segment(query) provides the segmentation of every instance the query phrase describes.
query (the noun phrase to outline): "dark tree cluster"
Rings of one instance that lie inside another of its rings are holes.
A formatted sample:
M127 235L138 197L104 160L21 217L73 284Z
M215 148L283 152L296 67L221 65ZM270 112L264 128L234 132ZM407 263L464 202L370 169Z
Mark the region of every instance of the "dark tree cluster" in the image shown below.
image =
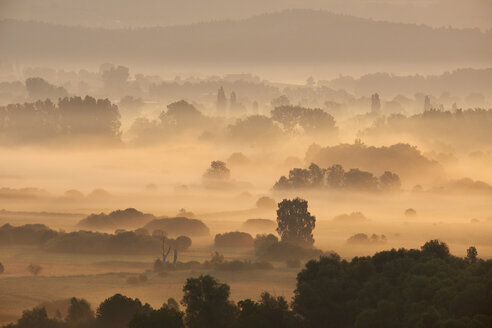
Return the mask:
M208 119L200 111L195 108L195 106L181 99L180 101L172 103L167 106L168 110L165 112L163 111L160 115L161 124L164 129L175 131L183 130L193 128L202 127L206 125Z
M487 328L492 326L492 260L478 260L475 247L468 248L466 259L450 255L447 245L437 240L430 240L419 249L394 249L377 253L369 257L355 257L351 261L343 260L336 254L309 261L299 274L293 300L290 305L283 297L276 297L264 292L258 301L247 299L235 303L230 298L230 287L208 275L188 279L183 287L182 310L174 299L170 299L158 310L138 300L117 294L103 301L98 307L95 315L86 301L73 298L65 320L50 319L43 307L25 311L17 323L5 326L11 328L51 327L142 328L167 327L210 328L243 328L250 327L271 328L309 327L346 328L408 328L412 327L447 328Z
M143 234L133 231L123 231L112 234L103 233L88 231L79 231L61 234L56 238L49 241L43 246L47 251L56 252L81 253L98 253L121 254L156 254L160 253L162 245L162 236ZM169 242L176 246L177 249L184 251L191 246L191 241L187 236L177 237L176 241L172 238Z
M6 224L0 228L0 246L5 245L34 245L51 252L84 253L135 254L153 254L160 253L163 237L174 248L180 251L185 251L190 247L192 242L190 238L186 236L179 236L175 239L165 237L164 231L162 234L156 233L151 235L146 229L138 229L134 231L117 230L114 234L103 233L90 231L76 231L67 233L59 231L55 231L44 225L40 224L29 224L16 227Z
M120 116L117 106L113 104L107 99L97 99L87 96L83 98L79 97L59 98L57 105L49 99L43 101L39 100L33 103L15 104L0 107L0 138L3 142L18 143L29 143L61 137L93 136L113 140L119 140L120 134Z
M437 328L446 327L489 327L492 323L492 260L474 262L450 255L447 244L434 240L428 242L419 250L394 249L377 253L371 257L355 257L350 261L342 260L337 256L325 257L306 263L306 268L299 273L293 306L295 311L305 318L308 327L429 327Z
M110 230L125 228L134 228L142 226L156 218L154 215L141 212L133 208L128 208L124 210L116 210L108 214L102 213L96 214L92 214L82 220L77 224L81 227L95 229L112 229Z
M177 136L188 136L195 131L204 133L215 128L217 121L210 117L206 116L192 104L184 100L171 103L167 107L167 111L162 111L158 120L153 120L143 117L138 117L131 126L129 132L137 137L137 141L145 143L152 142L158 142L167 139L171 139Z
M277 181L273 187L276 190L301 189L311 188L328 189L342 189L358 191L395 191L400 189L401 185L401 180L397 174L389 171L384 172L379 178L369 172L361 170L357 168L346 171L342 166L337 164L325 169L313 163L312 162L308 169L296 168L289 171L289 177L283 176Z
M32 101L36 101L40 100L49 99L58 100L56 99L67 97L68 93L66 89L62 87L57 87L51 84L42 78L38 77L34 77L26 79L25 84L29 99Z
M254 243L253 237L248 233L236 231L234 232L228 232L221 234L217 234L214 239L214 243L216 247L223 247L242 248L246 248L253 247Z
M348 238L347 242L348 244L361 245L372 245L385 244L387 241L387 237L383 234L381 235L373 234L370 236L364 233L358 233Z
M277 107L271 111L271 116L273 121L280 123L284 131L290 135L303 134L311 135L320 134L333 134L337 132L337 129L335 125L335 119L331 115L319 108L314 109L310 108L306 108L299 106L283 105Z
M221 161L212 161L209 168L206 171L203 175L204 179L211 180L226 181L230 179L230 169L228 168L227 167L225 162Z
M0 245L43 245L48 241L58 236L58 232L57 232L42 224L28 224L21 226L13 226L9 224L6 224L0 227Z
M293 199L285 199L278 204L277 217L277 232L280 237L280 241L275 235L271 234L265 235L257 235L254 241L255 253L258 258L271 261L298 261L301 259L310 259L321 255L323 252L313 247L314 242L313 233L315 226L316 218L308 210L308 201L299 198Z
M304 245L279 240L274 234L260 234L255 237L254 244L255 256L260 259L275 262L279 262L295 260L295 261L316 258L324 254L322 251L313 247L307 247Z
M402 143L378 147L365 145L359 138L352 144L342 144L324 147L314 144L309 147L305 159L306 163L315 163L321 167L330 167L335 163L345 167L358 168L361 170L371 172L381 172L382 168L391 172L398 172L398 175L404 180L411 180L419 183L423 183L427 181L433 181L438 177L445 177L443 168L439 163L426 157L414 146Z
M262 259L253 261L249 260L225 260L223 255L217 252L213 252L211 259L202 263L195 261L182 262L178 261L173 263L168 262L164 262L160 259L156 260L153 267L154 271L160 273L170 271L195 270L203 270L226 271L232 272L233 271L269 270L274 268L271 263Z

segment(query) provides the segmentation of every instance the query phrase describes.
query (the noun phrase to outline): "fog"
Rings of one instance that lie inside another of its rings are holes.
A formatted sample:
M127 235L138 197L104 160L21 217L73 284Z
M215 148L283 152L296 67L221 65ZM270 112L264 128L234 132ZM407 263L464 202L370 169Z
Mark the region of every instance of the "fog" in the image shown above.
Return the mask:
M450 254L471 264L492 259L492 128L492 8L488 1L249 1L160 2L102 1L0 1L0 241L0 325L15 323L25 310L44 305L49 318L68 325L69 298L85 298L93 308L116 293L144 300L157 310L168 298L183 299L185 279L206 273L231 286L231 300L257 299L263 291L287 299L289 311L298 311L291 301L299 295L299 273L308 261L329 258L346 264L394 248L418 249L431 239L445 242ZM470 258L470 245L479 253Z

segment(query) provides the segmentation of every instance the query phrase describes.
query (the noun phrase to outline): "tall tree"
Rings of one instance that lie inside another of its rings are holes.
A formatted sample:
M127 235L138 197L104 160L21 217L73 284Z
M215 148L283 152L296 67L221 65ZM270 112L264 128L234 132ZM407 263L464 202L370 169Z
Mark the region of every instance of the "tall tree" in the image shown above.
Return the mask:
M224 115L226 110L227 105L227 101L223 87L221 86L218 91L217 98L217 111L219 115Z
M220 283L212 277L208 275L201 275L199 278L188 278L183 289L184 294L182 304L186 306L186 312L185 321L188 328L223 328L232 327L237 316L237 309L233 302L229 301L230 291L230 287L226 284Z
M381 105L380 98L378 93L376 93L371 96L371 112L375 114L376 114L380 113L381 109Z
M231 112L234 113L237 109L237 97L235 92L233 91L230 96L230 105L229 107Z
M316 218L309 213L308 208L308 202L300 198L296 198L292 200L285 199L278 204L277 217L277 222L278 224L277 231L281 237L282 241L295 243L309 246L313 245L314 241L312 232L315 226Z

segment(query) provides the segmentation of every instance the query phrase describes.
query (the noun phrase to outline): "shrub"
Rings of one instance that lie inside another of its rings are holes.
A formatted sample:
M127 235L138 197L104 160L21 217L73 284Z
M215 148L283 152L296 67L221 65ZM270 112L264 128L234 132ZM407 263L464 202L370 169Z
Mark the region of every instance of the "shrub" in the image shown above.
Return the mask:
M112 212L108 214L103 213L97 214L92 214L82 220L78 224L79 226L94 229L106 229L129 228L134 228L142 225L156 218L154 215L150 214L143 213L133 208L128 208L124 210L117 210Z
M404 213L406 217L413 217L417 215L417 214L416 210L412 208L407 208L409 209L406 209Z
M253 247L254 243L253 237L249 234L244 232L239 232L229 232L222 234L217 234L214 239L215 246L218 247L246 248Z
M207 226L201 221L197 219L191 219L183 217L178 217L174 218L170 218L156 219L151 221L144 226L146 230L153 232L156 230L160 230L164 231L171 236L175 236L186 235L191 237L208 236L209 234L209 230Z
M42 266L35 264L30 264L27 268L27 269L32 275L37 276L42 270L43 269Z
M271 234L267 235L257 235L255 239L255 255L261 259L271 261L285 261L290 260L311 259L322 255L322 251L313 247L304 247L295 243L278 241L277 237Z
M387 242L387 238L384 234L380 235L373 234L369 237L367 234L363 233L358 233L348 238L347 243L352 244L361 244L365 245L372 244L383 244Z

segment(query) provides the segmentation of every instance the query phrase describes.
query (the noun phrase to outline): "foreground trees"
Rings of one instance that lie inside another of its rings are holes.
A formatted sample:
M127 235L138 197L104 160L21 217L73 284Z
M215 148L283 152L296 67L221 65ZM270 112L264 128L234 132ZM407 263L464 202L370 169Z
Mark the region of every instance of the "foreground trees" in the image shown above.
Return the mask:
M309 261L297 277L297 283L291 307L284 298L263 293L258 301L248 299L240 301L236 304L230 300L230 289L227 284L221 283L208 275L188 279L183 289L184 295L181 303L187 308L182 313L176 301L171 299L159 309L154 309L138 300L117 294L107 299L98 308L95 320L87 303L82 300L72 299L69 314L65 321L49 318L44 308L37 308L23 312L22 318L7 327L12 328L92 327L103 328L129 327L134 328L172 327L207 328L235 327L282 328L299 327L362 328L393 328L422 327L439 328L456 327L487 328L492 326L492 260L476 259L476 249L470 246L467 258L460 258L450 255L447 244L437 240L431 240L418 249L394 249L377 253L368 257L355 257L351 261L343 260L336 254Z
M371 257L357 257L348 262L335 255L308 262L305 268L298 274L293 306L295 311L304 317L308 327L441 327L489 327L492 323L492 261L480 261L473 264L466 260L450 255L447 245L437 240L432 240L423 245L421 250L394 249L377 253Z
M196 278L188 278L183 289L184 294L182 302L186 307L186 314L185 321L188 328L221 328L232 327L237 316L237 310L234 304L229 300L230 292L230 287L226 284L219 283L209 275Z

